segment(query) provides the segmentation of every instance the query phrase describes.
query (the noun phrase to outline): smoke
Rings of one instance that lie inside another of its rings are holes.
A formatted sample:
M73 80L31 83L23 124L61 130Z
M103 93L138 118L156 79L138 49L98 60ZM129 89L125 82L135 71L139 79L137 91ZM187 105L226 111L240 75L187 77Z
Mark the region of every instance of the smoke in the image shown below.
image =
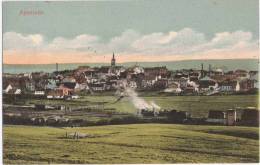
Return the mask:
M121 100L124 96L128 96L133 105L135 106L136 110L140 111L142 109L148 110L152 111L157 112L161 109L161 107L157 105L154 101L150 101L149 103L143 99L139 97L135 90L133 88L129 87L127 82L128 81L124 80L122 81L121 81L117 91L116 94L120 97L115 101L117 102Z
M151 107L152 105L154 109L161 109L161 107L157 105L157 104L152 101L150 103Z
M161 109L161 107L157 105L157 104L152 101L149 103L147 102L143 99L137 96L139 95L134 91L135 90L129 87L126 87L125 90L126 94L130 97L131 102L132 102L136 109L141 110L139 109L153 110L157 110Z

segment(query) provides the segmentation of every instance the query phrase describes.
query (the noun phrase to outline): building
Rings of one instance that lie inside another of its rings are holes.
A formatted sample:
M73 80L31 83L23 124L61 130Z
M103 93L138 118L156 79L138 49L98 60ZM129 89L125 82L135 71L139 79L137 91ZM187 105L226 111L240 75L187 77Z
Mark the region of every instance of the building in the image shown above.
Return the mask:
M150 67L144 68L144 73L147 77L147 75L162 76L160 77L164 78L168 77L170 72L168 70L165 66L161 67Z
M11 84L7 85L5 88L4 86L3 93L9 93L9 90L10 92L13 88Z
M45 95L45 91L39 90L35 90L34 95Z
M62 89L57 88L53 90L50 90L47 94L47 98L50 99L63 99L64 98L64 94Z
M214 80L207 76L205 76L205 77L199 80L198 82L200 91L204 92L207 91L211 91L215 90L218 86L218 83Z
M220 124L224 125L226 122L226 113L222 111L218 111L213 110L209 111L208 117L206 121L207 122L215 124Z
M245 79L241 80L239 83L240 87L240 91L244 91L245 92L255 88L256 84L255 86L255 80Z
M100 92L105 91L105 84L103 83L94 83L89 85L90 89L96 92Z
M113 54L111 61L111 67L115 67L116 65L116 61L114 53Z
M110 74L111 73L115 73L116 61L114 53L113 54L111 61L111 67L109 69Z
M245 110L244 108L241 118L241 124L251 126L259 126L259 110L255 108L246 108Z
M239 69L238 69L234 71L234 73L237 77L242 78L249 78L249 74L248 71Z
M236 125L237 117L236 119L237 113L236 115L236 110L229 109L231 110L227 110L226 113L226 125L231 126L232 126Z
M224 81L219 83L219 88L220 92L232 92L236 91L237 82L235 81Z
M236 125L237 117L236 110L228 109L230 110L224 111L219 111L213 110L209 111L209 114L207 119L206 122L214 124L218 124L232 126Z

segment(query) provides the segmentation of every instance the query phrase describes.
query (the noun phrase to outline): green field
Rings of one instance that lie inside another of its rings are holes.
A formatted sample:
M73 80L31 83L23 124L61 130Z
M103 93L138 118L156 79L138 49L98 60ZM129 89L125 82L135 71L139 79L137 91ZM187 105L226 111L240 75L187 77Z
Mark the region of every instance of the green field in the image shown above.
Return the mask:
M209 110L226 110L232 108L240 108L242 109L248 107L258 107L258 95L227 95L225 96L161 96L141 97L148 101L153 101L157 104L162 108L173 109L184 111L187 111L191 113L193 117L207 117ZM113 96L84 96L77 100L66 101L60 100L38 100L32 99L34 100L28 100L27 103L39 103L54 104L77 105L86 105L98 103L103 102L108 102L105 104L105 108L115 108L117 112L136 113L136 109L133 105L128 97L123 98L122 100L114 104L111 104L118 98Z
M45 127L23 126L12 126L10 125L4 126L4 163L12 163L16 164L25 163L95 163L210 163L229 163L252 162L259 162L259 155L258 128L254 127L238 127L216 126L177 125L167 124L134 124L132 125L98 126L92 127L62 128ZM77 140L64 138L66 133L72 133L76 131L91 135L91 137Z

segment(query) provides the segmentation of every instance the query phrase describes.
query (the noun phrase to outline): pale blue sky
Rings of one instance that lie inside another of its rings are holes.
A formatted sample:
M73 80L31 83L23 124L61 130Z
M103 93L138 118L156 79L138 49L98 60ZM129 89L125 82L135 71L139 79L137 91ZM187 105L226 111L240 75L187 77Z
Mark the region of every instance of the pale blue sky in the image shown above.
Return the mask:
M68 2L3 2L3 33L11 31L24 34L42 34L46 40L51 40L56 37L72 38L81 34L89 34L98 36L106 41L115 36L119 35L127 29L132 29L143 34L147 34L155 32L161 32L178 31L186 27L204 33L206 37L211 38L215 33L228 31L229 32L240 30L252 32L254 39L258 38L258 0L170 0L151 0L125 1L112 1ZM45 13L39 16L19 16L20 10L39 10Z
M112 52L117 53L119 62L154 61L169 61L199 59L249 59L258 57L258 0L140 0L100 1L62 2L3 2L3 37L4 63L47 63L92 62L110 62ZM19 13L28 11L40 12L43 14L37 15L22 15Z

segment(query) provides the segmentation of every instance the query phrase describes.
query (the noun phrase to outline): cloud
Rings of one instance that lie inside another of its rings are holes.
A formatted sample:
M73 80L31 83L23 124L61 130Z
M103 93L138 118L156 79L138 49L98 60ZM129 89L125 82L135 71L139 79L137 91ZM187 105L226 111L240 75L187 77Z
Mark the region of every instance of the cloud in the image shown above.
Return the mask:
M173 31L172 31L168 33L154 33L147 35L143 36L139 39L134 42L132 46L137 50L146 54L156 53L157 54L183 54L193 52L195 48L196 49L201 45L206 43L206 40L204 34L195 31L189 28L184 28L184 29L177 32Z
M82 35L76 36L75 38L71 39L67 39L62 37L58 37L53 40L48 46L49 49L62 50L66 49L83 50L87 50L91 47L98 44L98 42L99 38L96 36L84 34Z
M86 34L79 35L73 38L57 37L47 43L43 35L39 34L33 34L27 35L14 32L6 32L3 36L3 45L4 51L10 51L14 52L23 51L40 53L44 52L48 54L56 54L53 52L60 52L60 54L68 51L75 54L96 55L104 55L111 54L114 52L123 56L139 55L140 56L160 56L181 58L182 57L188 58L199 57L203 58L220 55L216 58L221 58L223 54L229 54L229 57L240 58L243 56L250 58L255 57L255 52L258 52L258 40L254 40L251 32L237 31L216 33L213 37L209 39L202 33L189 28L185 28L179 31L171 31L167 33L158 32L149 34L143 34L131 29L127 30L120 35L112 38L107 42L105 42L98 36Z
M44 39L42 35L41 34L37 34L25 35L19 33L13 32L6 32L3 36L3 49L6 50L12 50L27 49L31 49L40 48L43 44Z

